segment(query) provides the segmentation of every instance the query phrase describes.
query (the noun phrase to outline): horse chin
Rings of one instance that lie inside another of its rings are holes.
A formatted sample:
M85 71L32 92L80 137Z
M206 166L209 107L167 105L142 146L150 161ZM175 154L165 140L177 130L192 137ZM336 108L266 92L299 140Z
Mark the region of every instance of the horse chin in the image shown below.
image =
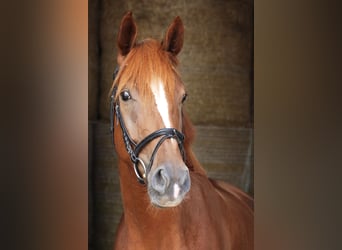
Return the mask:
M151 204L155 207L162 208L169 208L176 207L182 203L186 194L187 193L180 194L176 197L166 194L162 195L157 192L156 192L153 190L149 189L148 192Z

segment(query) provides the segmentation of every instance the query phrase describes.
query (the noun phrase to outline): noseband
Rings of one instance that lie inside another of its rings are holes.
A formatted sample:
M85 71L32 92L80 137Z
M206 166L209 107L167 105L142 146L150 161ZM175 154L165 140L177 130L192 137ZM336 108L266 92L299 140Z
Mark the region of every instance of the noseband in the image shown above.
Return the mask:
M184 134L180 132L174 128L163 128L156 131L150 134L138 143L134 142L129 135L128 131L126 127L120 111L120 106L119 100L115 101L117 86L114 86L111 96L110 111L110 127L113 143L114 121L114 112L117 118L117 122L119 123L122 130L124 143L127 151L133 164L133 168L136 175L137 179L141 184L145 184L145 179L153 164L154 159L157 152L161 145L166 139L170 139L172 138L176 139L180 151L184 161L185 159L185 153L183 143L185 138ZM139 156L140 153L146 145L157 138L160 138L154 149L150 158L149 164L146 167L144 162ZM144 172L142 175L139 173L138 166L139 162L143 168ZM120 68L116 68L113 75L113 80L114 80Z

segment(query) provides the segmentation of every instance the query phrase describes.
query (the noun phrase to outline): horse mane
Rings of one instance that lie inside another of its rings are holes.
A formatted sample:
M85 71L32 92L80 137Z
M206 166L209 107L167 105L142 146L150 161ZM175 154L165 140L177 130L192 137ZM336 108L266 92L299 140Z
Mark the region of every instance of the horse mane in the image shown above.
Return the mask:
M176 57L163 49L161 43L153 39L145 39L135 45L124 59L121 66L112 88L117 85L117 95L125 88L135 88L145 98L144 101L151 100L152 94L149 87L153 77L157 77L164 82L167 82L165 92L173 97L175 90L176 82L181 80L180 76L176 68L178 61Z
M207 176L206 172L197 159L193 151L192 150L192 145L194 141L196 133L195 128L190 119L185 111L184 110L182 116L183 132L185 136L184 145L186 158L185 162L190 171L203 175Z

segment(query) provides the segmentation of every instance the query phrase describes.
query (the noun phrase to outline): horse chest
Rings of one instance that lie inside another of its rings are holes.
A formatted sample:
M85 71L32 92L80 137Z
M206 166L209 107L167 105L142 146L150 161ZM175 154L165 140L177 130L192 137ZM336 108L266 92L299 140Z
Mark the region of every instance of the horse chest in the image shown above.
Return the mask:
M137 249L142 250L146 249L151 250L157 249L182 250L190 250L194 249L198 250L205 249L229 249L226 244L226 241L222 241L213 229L202 223L197 222L181 227L170 227L160 224L152 224L147 227L141 227L139 231L124 224L121 225L117 236L115 249Z

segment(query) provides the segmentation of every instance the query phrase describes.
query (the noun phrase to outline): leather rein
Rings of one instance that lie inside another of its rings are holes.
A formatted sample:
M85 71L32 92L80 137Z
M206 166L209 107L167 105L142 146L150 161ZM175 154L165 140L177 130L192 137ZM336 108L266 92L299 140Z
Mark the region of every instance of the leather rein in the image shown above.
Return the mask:
M114 113L117 118L117 122L120 126L122 130L123 138L125 145L127 151L133 164L133 168L138 181L142 184L146 184L147 175L151 168L153 164L154 159L157 152L160 147L165 140L173 138L177 141L179 149L182 155L184 162L185 160L185 153L183 143L185 138L184 134L180 132L174 128L163 128L156 131L150 134L138 143L135 142L130 136L126 127L120 111L120 104L119 100L115 100L117 90L117 86L114 86L113 90L110 97L111 98L110 105L110 128L112 139L114 145ZM148 164L147 168L144 162L139 156L140 153L146 145L158 138L160 138L153 151ZM113 81L114 81L119 70L118 66L113 73ZM138 165L139 163L143 167L144 173L142 174L139 173Z

